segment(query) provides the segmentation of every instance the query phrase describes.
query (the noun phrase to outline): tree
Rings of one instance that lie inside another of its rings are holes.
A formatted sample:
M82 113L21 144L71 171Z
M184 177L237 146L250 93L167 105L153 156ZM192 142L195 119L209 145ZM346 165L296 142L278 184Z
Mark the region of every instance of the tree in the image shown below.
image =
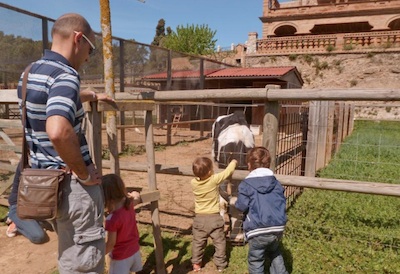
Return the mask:
M192 25L194 24L185 26L181 25L177 26L176 32L172 31L161 40L160 45L166 48L177 51L191 54L196 55L205 55L213 53L215 50L217 40L213 38L217 32L212 30L206 25Z
M164 19L160 19L158 22L156 29L156 34L151 45L158 46L160 45L160 41L165 37L165 21ZM170 30L169 26L168 29Z

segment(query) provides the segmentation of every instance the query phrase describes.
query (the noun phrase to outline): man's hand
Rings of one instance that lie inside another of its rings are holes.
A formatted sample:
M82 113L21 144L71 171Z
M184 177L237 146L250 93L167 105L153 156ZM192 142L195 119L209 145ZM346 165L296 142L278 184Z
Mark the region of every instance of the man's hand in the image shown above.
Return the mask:
M93 184L91 185L101 184L101 177L99 173L97 168L95 167L93 163L88 166L87 167L89 173L91 177L91 181Z
M111 97L105 93L101 93L97 92L97 90L93 88L88 88L80 91L80 96L81 102L85 102L102 101L110 104L114 104L115 102L115 100Z
M113 103L115 103L115 100L105 93L96 93L97 100L100 101L101 101L112 104Z
M87 166L87 170L88 174L86 177L81 177L77 174L74 172L73 172L76 178L77 176L77 181L83 185L91 186L92 185L97 185L101 184L101 177L98 171L95 167L94 164L90 164L92 165Z

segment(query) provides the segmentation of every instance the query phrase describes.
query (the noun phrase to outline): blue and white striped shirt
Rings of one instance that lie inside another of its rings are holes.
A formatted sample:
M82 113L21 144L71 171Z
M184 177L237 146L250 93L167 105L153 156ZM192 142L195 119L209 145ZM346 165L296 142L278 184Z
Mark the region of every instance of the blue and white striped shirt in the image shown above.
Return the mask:
M50 50L46 50L43 58L33 63L28 77L27 86L27 98L26 102L27 116L27 122L25 132L30 152L30 163L33 168L60 168L66 165L54 148L46 132L46 121L48 117L56 115L65 117L72 125L76 133L80 135L81 151L86 165L92 164L86 140L83 134L80 134L82 121L84 116L84 110L79 96L80 88L80 78L78 72L70 65L69 61L59 54ZM23 74L18 85L18 96L21 110L21 94Z

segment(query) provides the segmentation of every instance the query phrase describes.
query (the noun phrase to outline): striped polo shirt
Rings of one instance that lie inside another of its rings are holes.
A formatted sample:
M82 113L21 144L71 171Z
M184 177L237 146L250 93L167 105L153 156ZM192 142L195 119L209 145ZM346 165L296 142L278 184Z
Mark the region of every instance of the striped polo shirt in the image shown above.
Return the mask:
M28 76L27 87L27 98L26 102L27 118L25 133L29 147L30 153L30 163L33 168L60 168L66 165L55 150L46 132L46 119L51 116L56 115L65 117L72 125L76 133L80 135L81 151L86 165L92 164L86 140L83 134L80 134L82 121L84 117L84 110L79 96L80 88L80 78L78 73L63 56L50 50L46 50L43 58L33 63ZM20 109L21 109L21 92L23 75L22 73L18 86L18 93Z

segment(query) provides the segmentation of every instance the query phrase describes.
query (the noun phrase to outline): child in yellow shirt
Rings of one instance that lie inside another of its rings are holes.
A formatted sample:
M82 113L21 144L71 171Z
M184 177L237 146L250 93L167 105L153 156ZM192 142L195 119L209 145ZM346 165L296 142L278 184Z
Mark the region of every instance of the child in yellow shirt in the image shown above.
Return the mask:
M232 175L237 165L236 159L231 161L224 171L214 174L213 161L206 157L199 157L194 160L192 167L193 172L196 177L191 180L192 189L195 199L195 215L193 223L192 263L194 271L200 271L205 248L207 243L208 237L212 238L215 249L214 258L214 262L219 272L221 272L227 267L226 252L226 241L224 229L224 219L220 214L219 191L219 185Z

